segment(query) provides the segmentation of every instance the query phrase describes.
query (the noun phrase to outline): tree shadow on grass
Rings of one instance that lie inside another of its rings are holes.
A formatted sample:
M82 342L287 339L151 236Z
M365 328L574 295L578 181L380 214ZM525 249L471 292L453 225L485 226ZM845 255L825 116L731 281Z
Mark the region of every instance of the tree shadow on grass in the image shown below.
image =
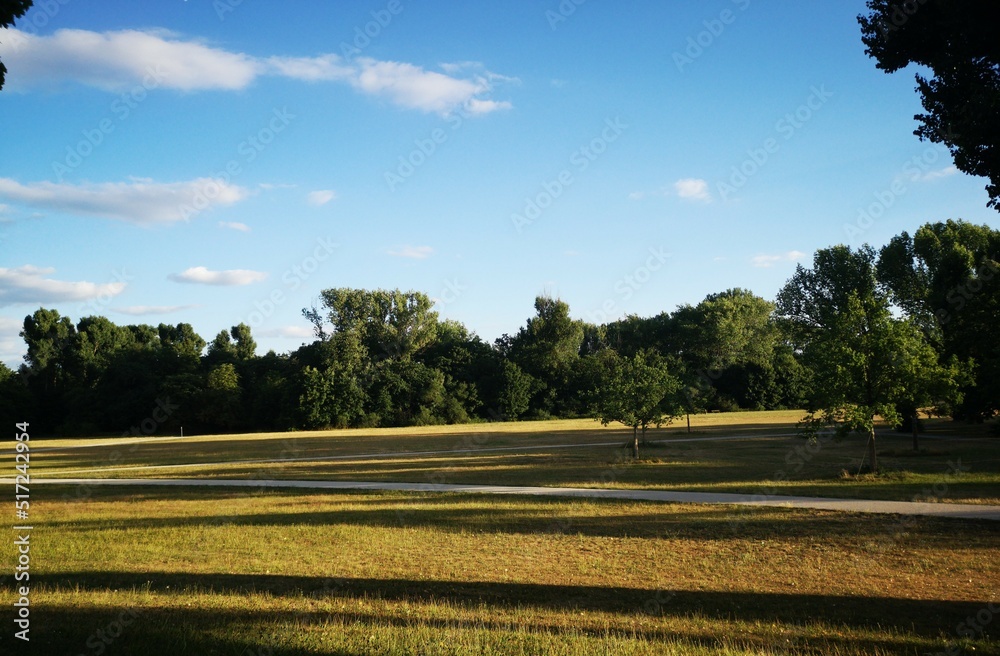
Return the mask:
M459 533L564 534L594 537L623 537L712 541L739 540L821 540L844 541L847 535L858 541L884 541L889 537L902 545L920 545L947 538L953 550L985 548L1000 537L1000 522L959 521L945 518L869 515L829 511L720 505L714 506L606 499L561 499L411 492L407 493L380 493L375 497L364 491L274 493L278 499L308 500L327 507L320 509L285 505L276 512L260 512L245 491L225 492L167 490L143 495L146 500L192 501L242 499L247 503L235 505L231 513L218 515L184 514L156 517L119 517L45 522L47 528L74 532L116 530L142 530L192 527L233 526L285 527L290 526L348 526L419 527ZM905 538L892 537L905 529Z
M137 590L170 595L266 593L280 598L348 601L363 599L369 601L353 610L329 612L319 610L264 612L239 608L142 610L124 632L120 648L140 639L155 647L141 652L116 650L108 653L243 653L253 643L239 636L254 632L251 626L313 624L340 620L378 625L510 630L509 624L491 619L490 609L539 608L560 612L589 611L622 615L629 633L650 640L684 640L720 647L713 620L723 634L729 621L806 626L820 622L835 629L832 637L822 637L824 651L840 642L845 651L857 651L855 630L876 634L861 648L912 653L916 639L922 648L940 647L966 617L975 616L986 603L834 595L676 591L659 591L622 587L573 586L498 582L459 582L431 580L336 578L268 575L92 572L32 575L32 582L43 590L57 588L78 593ZM32 642L82 650L87 638L121 613L56 606L40 608L33 626ZM373 599L450 605L488 618L470 622L401 617L389 610L375 615L370 603ZM554 633L581 630L528 613L524 629ZM688 633L666 632L656 618L688 618L694 616L703 621L675 624ZM277 655L300 652L274 650ZM180 640L185 649L175 649Z

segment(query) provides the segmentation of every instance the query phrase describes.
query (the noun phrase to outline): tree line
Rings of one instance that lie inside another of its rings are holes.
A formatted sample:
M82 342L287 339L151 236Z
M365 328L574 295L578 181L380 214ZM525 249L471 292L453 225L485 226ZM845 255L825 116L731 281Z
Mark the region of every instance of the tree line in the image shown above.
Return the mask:
M800 265L773 302L741 289L731 289L651 317L630 316L600 326L573 318L564 300L538 296L534 313L518 331L487 343L460 323L439 318L427 294L396 290L327 289L316 306L302 310L316 337L292 352L259 354L250 327L240 323L207 342L188 324L117 325L102 315L73 320L44 307L25 317L22 333L28 352L17 372L0 365L0 413L7 422L30 420L35 433L55 435L119 434L164 435L273 430L417 425L582 416L627 424L639 433L688 413L750 409L808 408L814 420L872 434L875 416L906 426L926 409L958 419L982 422L1000 410L1000 345L995 332L1000 310L1000 232L985 226L949 221L924 225L912 236L903 232L880 250L839 246L817 251L809 268Z

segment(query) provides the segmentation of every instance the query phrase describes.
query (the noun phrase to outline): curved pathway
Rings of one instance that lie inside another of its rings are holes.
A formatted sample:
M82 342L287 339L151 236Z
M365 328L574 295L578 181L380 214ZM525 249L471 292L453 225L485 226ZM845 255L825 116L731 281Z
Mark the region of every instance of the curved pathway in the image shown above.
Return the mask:
M204 479L91 479L83 478L43 479L33 478L32 484L64 485L214 487L295 489L336 490L370 490L544 496L656 501L663 502L816 509L848 512L908 515L996 521L1000 521L1000 506L989 505L850 499L765 495L647 490L443 484L418 483L303 480ZM3 483L13 484L13 480L4 478Z

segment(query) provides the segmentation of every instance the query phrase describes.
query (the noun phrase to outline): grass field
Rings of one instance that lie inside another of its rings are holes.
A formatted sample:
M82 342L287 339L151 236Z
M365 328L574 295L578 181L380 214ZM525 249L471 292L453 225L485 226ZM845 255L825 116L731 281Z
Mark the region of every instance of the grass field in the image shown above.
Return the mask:
M73 487L37 485L32 487L31 651L16 650L10 621L0 639L0 653L75 654L575 654L1000 654L995 638L1000 627L1000 523L719 506L418 493ZM1000 440L947 438L956 426L935 425L923 455L908 455L909 437L881 437L884 465L895 471L879 478L842 476L841 470L858 464L864 445L856 441L809 443L786 434L801 412L694 417L692 439L741 433L750 440L688 442L685 428L671 428L651 436L666 443L646 448L638 465L621 459L626 432L581 421L459 427L164 439L33 442L33 477L105 476L108 468L216 463L174 468L113 470L114 475L133 477L254 477L540 484L821 493L830 496L995 501L1000 498ZM276 462L283 459L586 443L584 447L311 462ZM15 547L6 539L0 552L0 603L12 609ZM963 473L948 466L961 457Z

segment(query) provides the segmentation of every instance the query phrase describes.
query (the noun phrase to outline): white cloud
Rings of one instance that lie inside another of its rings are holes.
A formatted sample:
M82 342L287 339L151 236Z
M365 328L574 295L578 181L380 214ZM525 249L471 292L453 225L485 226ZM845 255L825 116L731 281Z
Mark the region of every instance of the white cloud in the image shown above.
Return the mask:
M260 336L267 337L293 339L309 339L315 336L313 329L309 327L299 326L284 326L279 328L261 331Z
M922 182L929 182L944 178L950 177L959 173L959 170L953 165L941 169L933 170L920 174L916 174L912 180Z
M6 364L12 369L16 370L21 363L26 352L26 345L19 334L23 327L22 320L6 317L0 317L0 360Z
M113 311L122 314L133 316L141 316L170 314L197 307L199 307L195 305L165 306L144 306L140 305L114 309Z
M628 196L628 200L635 201L644 199L646 195L645 192L639 191L634 192L630 192Z
M221 221L217 224L221 227L233 230L244 232L250 232L251 228L247 225L241 222L235 222Z
M318 207L324 205L337 198L336 192L331 190L318 190L310 192L307 196L307 202L311 205Z
M133 180L129 182L73 185L68 183L36 182L25 185L8 178L0 178L0 197L38 209L113 218L140 225L168 224L186 220L197 211L216 206L229 206L249 196L247 190L220 180L205 178L173 183L157 183L150 180Z
M71 282L45 277L54 273L55 269L26 265L18 268L0 268L0 306L19 304L44 304L71 301L84 301L102 297L113 297L123 292L127 283L121 282L101 284L83 281Z
M711 200L711 195L709 191L709 185L706 180L693 178L681 179L674 183L674 188L677 194L680 198L710 202Z
M210 270L205 267L200 266L189 268L179 274L171 274L167 277L173 282L222 286L240 286L262 281L267 278L267 273L249 270L237 270L215 271Z
M414 259L425 259L433 254L433 248L429 246L413 246L407 245L397 249L388 251L388 254L395 257L400 257Z
M484 114L512 107L509 102L483 98L499 83L516 83L517 79L490 72L477 62L440 65L444 72L430 71L414 64L366 58L349 59L330 53L309 57L272 56L261 58L222 49L163 30L131 30L100 32L64 28L50 35L38 36L10 28L0 30L0 56L10 68L7 89L24 90L34 87L54 87L73 82L115 92L125 91L141 84L148 89L165 88L189 92L205 90L243 90L262 76L274 76L314 83L323 82L346 83L365 94L384 98L401 107L446 115L460 109L472 114Z
M328 54L315 57L271 57L266 60L269 71L273 74L299 80L313 82L350 80L355 74L355 69L346 63L336 54Z
M758 255L751 258L751 262L754 267L763 268L769 268L775 264L783 262L796 262L806 257L806 254L800 251L794 250L782 254L774 255Z
M32 86L53 86L72 81L109 91L120 92L138 85L193 91L211 89L235 90L247 87L262 71L261 63L248 55L230 52L193 41L185 41L166 31L144 31L130 30L102 32L74 29L62 29L43 37L14 29L0 30L0 41L6 45L0 48L0 55L12 72L10 79L11 89L19 89Z

